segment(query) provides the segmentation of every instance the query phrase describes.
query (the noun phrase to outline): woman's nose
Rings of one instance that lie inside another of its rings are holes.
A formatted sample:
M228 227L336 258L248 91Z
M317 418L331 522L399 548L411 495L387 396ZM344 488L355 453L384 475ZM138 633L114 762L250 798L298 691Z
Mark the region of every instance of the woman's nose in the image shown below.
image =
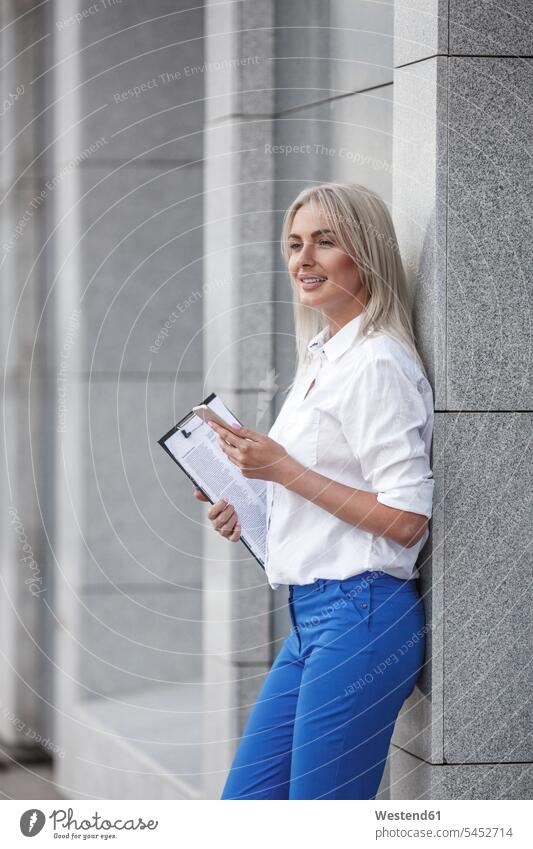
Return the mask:
M300 253L298 258L300 266L313 265L315 261L314 256L314 245L304 245Z

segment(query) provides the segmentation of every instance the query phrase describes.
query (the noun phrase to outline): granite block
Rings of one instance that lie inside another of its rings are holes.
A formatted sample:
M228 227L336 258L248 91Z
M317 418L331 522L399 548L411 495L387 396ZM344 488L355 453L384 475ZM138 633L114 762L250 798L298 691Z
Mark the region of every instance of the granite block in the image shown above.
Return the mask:
M206 73L205 84L206 108L206 119L209 124L231 116L258 115L263 116L272 114L274 107L275 32L273 28L274 6L272 2L237 4L221 4L210 2L206 19L206 43L205 47L206 65L213 72Z
M450 0L449 13L449 50L451 54L477 55L482 54L493 56L505 55L512 56L531 56L533 52L533 10L529 0L507 0L504 4L500 3L496 4L486 0Z
M459 410L530 410L533 404L533 381L530 318L533 302L533 252L530 236L532 175L530 129L533 110L533 95L531 85L531 59L454 58L449 60L449 127L447 329L447 408Z
M446 562L444 608L444 759L449 762L511 762L533 760L531 729L533 725L533 705L524 695L531 690L532 594L530 578L533 560L528 543L533 503L533 455L531 441L533 419L531 413L493 413L489 414L448 414L446 447L444 456L446 491Z
M275 123L275 148L271 151L275 162L276 184L276 208L280 214L301 190L311 184L333 181L360 183L376 191L388 202L391 192L392 115L391 86L385 85L370 92L352 95L317 106L312 106L278 118ZM281 221L278 217L275 239L279 241ZM276 243L276 260L280 253Z
M205 236L206 244L204 270L209 289L205 304L205 336L204 357L209 366L206 377L213 386L246 389L254 388L264 376L265 366L271 359L271 316L272 304L271 258L272 244L271 227L273 160L263 152L271 140L271 121L243 119L232 126L219 124L208 129L206 150L227 153L228 173L213 161L208 168Z
M276 113L282 113L295 108L299 109L313 103L392 82L392 48L393 2L370 4L360 0L347 4L339 0L327 3L298 1L290 3L277 2L276 7L276 53L275 66L276 88Z
M118 168L112 169L83 169L81 184L84 194L81 209L81 259L83 270L80 305L84 359L83 364L86 371L108 373L120 372L151 373L199 372L201 368L201 329L203 320L201 202L201 171L197 165L167 169Z
M127 744L133 747L160 766L163 772L197 786L200 792L202 784L202 763L203 682L149 687L123 696L119 699L93 699L83 705L91 717Z
M392 747L390 758L391 769L390 782L390 798L395 800L444 799L486 800L499 799L530 799L533 791L533 763L516 763L432 765L402 750Z
M531 522L531 414L469 414L439 413L435 418L433 471L436 483L430 559L421 569L420 591L424 599L428 632L426 664L414 693L403 706L393 735L394 744L430 763L479 763L527 761L531 759L532 706L522 695L532 687L529 648L532 638L530 610L532 601L527 579L531 571L531 555L527 547L527 529Z
M81 113L84 119L75 131L81 150L100 139L106 140L90 157L91 161L140 159L145 162L149 160L197 160L201 139L201 129L206 68L203 53L203 9L185 4L158 3L149 9L141 4L121 2L107 6L93 4L99 13L90 14L78 24L65 24L65 17L54 20L54 35L60 51L62 42L70 43L76 38L79 58Z
M205 687L204 704L204 728L203 765L205 777L204 788L207 798L218 799L221 793L250 710L268 670L268 666L261 664L248 664L236 666L218 657L212 655L206 657L204 676Z
M213 654L229 662L235 663L239 662L250 663L268 662L271 656L269 590L264 586L247 589L235 585L228 589L220 589L212 580L203 594L204 647L207 654ZM212 568L207 567L204 573L208 576L220 569L215 563ZM249 563L245 568L253 570L253 563Z
M84 541L82 582L86 584L109 588L116 585L159 584L161 589L199 589L201 582L203 506L193 496L194 485L158 444L158 440L204 396L200 381L131 381L119 379L81 384L85 402L83 418L83 444L87 446L79 464L83 481L82 524Z
M430 523L430 537L420 552L417 562L419 573L418 590L423 601L425 616L426 651L422 670L413 693L404 703L399 715L393 732L392 743L428 762L442 764L443 758L444 663L445 659L444 630L446 621L445 594L445 581L446 561L445 557L446 527L446 449L448 434L446 413L436 413L431 455L431 466L435 483L433 513Z
M200 593L192 591L173 591L147 587L135 588L118 587L110 591L96 591L88 588L81 594L76 607L81 621L78 660L75 675L78 681L79 697L87 699L118 695L163 685L197 685L201 681L203 659Z
M111 705L109 711L114 717L97 709L94 701L82 705L73 705L60 723L61 744L66 756L57 759L54 779L63 798L74 799L197 799L204 798L201 776L182 776L179 765L168 766L161 763L147 745L141 740L132 741L124 737L125 727L122 722L119 730L112 724L120 709L120 704ZM188 763L195 763L194 753Z
M22 26L13 26L13 22L21 12L20 3L6 2L2 5L1 32L2 72L0 82L1 124L0 137L2 148L2 167L0 171L0 186L5 189L17 180L30 177L41 178L46 172L46 153L42 142L46 117L46 110L51 101L50 93L46 86L41 72L53 62L49 39L42 36L47 30L47 9L41 5L33 8L23 6L24 22Z
M446 304L447 150L447 59L437 58L396 70L394 88L393 155L394 168L392 197L393 219L413 305L413 322L418 348L433 388L435 407L440 410L446 407Z
M448 12L449 0L395 0L394 7L394 64L396 68L438 55L446 55L448 51Z

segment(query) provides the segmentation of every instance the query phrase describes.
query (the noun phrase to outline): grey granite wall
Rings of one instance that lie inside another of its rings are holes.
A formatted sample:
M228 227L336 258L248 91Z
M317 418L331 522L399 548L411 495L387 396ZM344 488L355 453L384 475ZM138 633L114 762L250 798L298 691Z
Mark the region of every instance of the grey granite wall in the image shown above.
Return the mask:
M533 252L527 234L531 217L531 165L528 138L533 103L531 83L532 5L518 0L503 7L485 2L404 2L396 2L394 96L394 217L404 255L411 258L410 276L419 342L433 383L436 408L433 464L436 486L432 534L425 551L421 583L429 626L426 665L417 690L406 704L392 740L391 798L530 798L533 787L532 757L531 648L532 558L529 541L532 513L532 416L531 325Z

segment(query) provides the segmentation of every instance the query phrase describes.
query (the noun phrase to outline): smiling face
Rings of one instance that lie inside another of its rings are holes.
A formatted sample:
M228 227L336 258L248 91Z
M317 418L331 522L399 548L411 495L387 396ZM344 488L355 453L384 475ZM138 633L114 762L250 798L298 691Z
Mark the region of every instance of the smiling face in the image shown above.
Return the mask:
M329 320L332 333L360 313L367 302L366 291L361 282L359 272L354 262L340 247L335 234L321 210L314 205L308 203L298 209L294 217L288 241L289 247L288 269L301 302L320 310ZM319 282L314 278L320 278Z

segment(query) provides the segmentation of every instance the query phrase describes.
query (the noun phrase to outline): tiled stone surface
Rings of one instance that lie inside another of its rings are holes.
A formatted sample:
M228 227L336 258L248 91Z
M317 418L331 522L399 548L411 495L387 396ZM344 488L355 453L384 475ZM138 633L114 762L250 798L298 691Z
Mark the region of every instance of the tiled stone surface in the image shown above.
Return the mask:
M480 54L494 55L531 56L533 52L533 10L529 0L508 0L504 3L495 3L486 0L450 0L449 25L449 49L451 54L475 55Z
M440 799L530 799L533 792L533 763L432 765L392 746L390 757L390 798L395 800Z
M16 799L20 800L35 799L43 800L48 799L59 799L63 798L58 792L55 782L53 766L49 764L32 764L28 765L12 766L0 771L0 799L11 800Z
M257 115L270 115L274 108L274 70L275 40L273 3L222 4L210 1L207 5L206 20L206 79L206 112L210 123L230 116Z
M0 685L2 707L0 735L7 745L31 749L38 734L44 739L49 735L49 715L42 702L51 696L50 611L47 602L52 603L50 535L53 521L49 481L49 459L53 444L54 389L45 372L48 351L43 336L43 304L48 283L47 266L51 252L44 250L37 260L49 224L50 196L42 193L46 166L42 143L43 121L36 114L41 111L42 89L37 79L46 61L42 30L45 25L43 11L25 8L25 28L13 26L13 21L21 11L19 3L5 2L0 11L0 49L2 53L0 142L2 152L0 172L0 261L2 293L0 315L0 360L3 377L2 429L4 448L0 465L0 494L1 578L0 611L2 654L0 661Z
M275 61L276 87L276 112L280 112L392 81L392 47L393 2L371 4L357 0L348 4L339 0L325 4L317 0L298 0L292 3L276 2L276 43L277 57Z
M200 166L170 166L166 168L117 167L107 169L81 168L81 257L83 270L80 303L85 370L108 373L127 372L187 372L201 372L202 341L201 336L203 300L201 210L202 175Z
M273 158L264 152L272 141L270 120L245 120L231 123L209 125L206 131L206 150L207 156L205 218L206 244L204 270L207 291L204 303L204 357L209 366L206 377L210 384L248 390L256 387L270 361L272 293L271 269L272 231L271 217L272 201ZM220 156L222 152L227 155L227 170Z
M202 676L202 644L201 599L198 591L162 591L157 588L144 587L107 592L87 590L81 595L78 604L78 612L82 620L77 675L81 685L78 692L82 698L89 698L122 694L168 684L179 684L197 689Z
M241 662L250 663L269 662L271 657L270 620L270 592L259 572L260 567L251 556L246 563L230 565L230 571L217 563L207 563L204 572L204 582L209 588L209 592L205 595L203 608L204 626L204 647L206 654L215 655L231 663ZM244 584L250 580L250 576L256 576L257 585L247 588ZM243 553L248 550L240 543L233 545L241 547ZM249 573L245 578L240 577L243 570Z
M216 97L225 86L212 85L214 78L207 80L205 199L205 280L222 282L209 288L204 303L204 337L205 385L219 394L231 410L245 422L257 421L257 397L262 381L268 380L273 361L272 336L272 224L274 161L265 151L273 141L270 114L272 110L273 67L268 63L238 69L234 76L235 86L227 88L224 97ZM264 574L242 543L232 544L213 532L212 524L206 521L204 539L204 642L207 652L203 678L206 687L205 750L206 792L210 799L219 797L243 723L242 712L253 697L241 682L240 669L224 658L245 660L246 680L265 671L268 664L269 602ZM215 47L227 56L273 56L273 32L274 6L272 2L245 4L208 9L208 31ZM256 87L262 68L264 74L259 84L265 92L259 96L238 93L240 88ZM219 44L212 30L233 32ZM260 117L248 115L252 103ZM230 19L233 26L221 26Z
M46 18L47 10L40 7L31 8L14 0L5 0L0 15L2 63L0 86L2 109L0 137L2 145L2 167L0 171L0 182L3 189L18 179L43 177L46 172L46 159L42 142L45 117L43 111L44 87L42 73L44 67L50 63L50 46L43 34L47 27ZM12 24L23 8L24 25L17 27Z
M93 699L84 706L93 718L111 733L150 758L169 774L195 786L201 791L203 782L202 767L202 749L203 687L201 683L195 686L178 684L146 688L116 699Z
M205 670L204 710L205 714L203 754L204 753L203 767L205 776L204 787L207 798L219 798L227 776L228 771L250 710L254 703L260 688L268 671L268 665L260 664L248 664L234 665L216 656L206 657Z
M394 7L394 66L397 67L448 52L448 12L449 0L395 0Z
M531 576L533 561L529 541L533 500L533 454L531 440L533 418L530 413L446 416L447 437L445 453L446 509L446 552L444 645L444 757L449 762L533 761L531 729L533 725L533 705L526 695L531 689L531 642L533 637Z
M446 375L446 215L447 189L446 185L447 161L447 73L446 60L439 57L395 71L393 142L393 218L413 303L414 323L418 346L433 388L436 409L445 407Z
M148 160L185 160L196 159L201 148L201 128L203 109L204 64L199 40L203 32L203 8L167 2L147 6L138 0L124 1L105 8L97 3L98 13L89 15L78 25L61 26L62 17L54 21L54 33L59 53L62 49L62 43L71 44L73 36L78 40L83 105L81 126L71 131L78 133L81 151L103 137L105 143L88 157L93 162L105 160L123 161L139 156L146 164Z
M445 601L445 548L446 532L445 517L446 495L446 474L447 414L436 412L431 457L431 465L435 482L433 514L430 524L430 537L419 555L417 563L420 574L418 589L424 603L426 648L423 668L414 691L404 704L395 727L392 740L394 744L430 762L441 763L443 758L443 693Z
M530 238L532 168L530 152L530 130L533 108L531 81L532 60L514 59L465 58L449 60L449 152L447 319L447 399L449 408L475 410L528 410L533 406L533 388L531 315L533 308L533 251Z
M204 507L193 496L194 485L156 442L203 396L200 381L133 381L122 380L91 381L90 385L82 384L85 413L83 417L83 444L87 447L80 462L84 483L82 514L78 519L84 529L83 563L83 584L112 587L116 584L158 584L161 590L197 587L201 582L201 544Z
M66 753L65 757L57 760L55 778L56 787L65 799L195 799L204 797L197 784L182 776L179 768L169 769L163 765L141 744L126 739L102 718L100 710L92 711L92 703L77 707L61 721L61 745ZM115 712L119 706L112 706L110 711Z
M532 501L531 414L464 414L442 413L436 415L433 452L436 485L430 560L421 569L420 591L424 597L428 632L427 662L414 693L405 704L394 732L393 743L431 763L515 762L532 759L530 728L533 720L531 701L523 696L531 687L530 647L531 643L531 553L527 550Z

